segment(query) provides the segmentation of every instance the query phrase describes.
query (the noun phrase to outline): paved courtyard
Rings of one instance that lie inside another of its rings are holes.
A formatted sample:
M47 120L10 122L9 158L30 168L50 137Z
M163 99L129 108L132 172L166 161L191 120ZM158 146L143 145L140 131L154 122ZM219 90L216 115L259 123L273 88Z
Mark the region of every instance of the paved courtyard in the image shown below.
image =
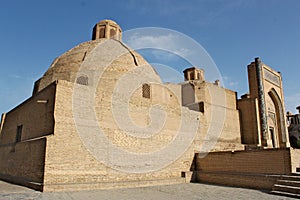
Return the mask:
M149 199L157 200L159 199L164 200L185 199L202 200L237 199L258 199L262 200L267 199L277 200L292 199L292 198L277 196L269 194L266 192L248 189L227 187L201 184L182 184L163 186L159 186L140 188L122 189L102 190L92 191L70 192L42 193L23 187L14 185L0 181L0 200L50 200L96 200L100 199L111 200L111 199L126 200L136 199L141 200L151 200Z

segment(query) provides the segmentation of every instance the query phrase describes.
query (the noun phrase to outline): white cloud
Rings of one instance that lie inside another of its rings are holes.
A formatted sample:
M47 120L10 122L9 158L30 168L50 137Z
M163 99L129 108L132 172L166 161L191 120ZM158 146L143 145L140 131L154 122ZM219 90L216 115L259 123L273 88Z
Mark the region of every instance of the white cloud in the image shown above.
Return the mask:
M213 60L204 48L198 42L186 35L182 33L169 29L162 28L156 27L145 27L143 28L139 28L126 31L123 34L123 41L131 48L135 50L146 50L144 49L161 50L156 53L164 52L169 55L160 60L163 61L169 61L173 62L182 61L182 64L186 65L191 65L196 66L205 70L206 74L206 80L213 81L218 79L221 80L220 73L216 65ZM161 55L153 55L158 57ZM178 59L171 60L176 57Z
M170 34L162 35L138 35L136 34L129 37L125 42L127 45L134 49L139 49L139 47L147 48L147 47L151 48L160 49L162 50L167 49L170 51L169 56L173 54L176 54L185 57L192 53L187 49L182 47L179 42L175 42L173 41L178 41L180 40L179 36L169 33ZM156 53L153 54L156 54L160 52L158 51L152 51Z

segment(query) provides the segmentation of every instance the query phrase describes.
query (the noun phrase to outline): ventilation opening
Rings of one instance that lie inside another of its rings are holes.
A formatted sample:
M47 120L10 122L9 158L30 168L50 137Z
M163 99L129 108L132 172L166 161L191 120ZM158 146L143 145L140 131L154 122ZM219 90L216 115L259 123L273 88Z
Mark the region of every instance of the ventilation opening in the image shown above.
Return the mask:
M85 75L78 77L76 81L77 84L86 85L88 85L88 77Z
M23 125L19 125L18 127L17 125L16 139L16 143L21 142L22 134Z
M204 108L204 102L199 102L198 106L199 104L199 111L203 113L204 113L205 109Z
M143 84L142 89L142 95L145 99L146 98L150 99L151 93L150 89L151 89L149 84Z

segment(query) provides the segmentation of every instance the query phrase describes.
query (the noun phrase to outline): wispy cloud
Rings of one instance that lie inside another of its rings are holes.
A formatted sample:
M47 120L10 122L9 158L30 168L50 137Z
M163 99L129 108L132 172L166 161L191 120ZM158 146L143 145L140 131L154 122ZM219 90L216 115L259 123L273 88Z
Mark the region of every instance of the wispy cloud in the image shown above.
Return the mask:
M151 55L155 57L156 60L165 61L172 61L176 59L176 55L175 55L171 53L161 51L155 50L150 50Z
M21 79L30 81L34 81L38 79L35 77L23 76L16 74L12 74L8 76L9 78L16 79Z
M164 59L156 60L153 62L169 61L173 63L166 63L171 65L190 67L188 66L196 66L202 68L206 71L206 76L207 80L212 81L217 79L221 79L220 74L217 67L210 56L204 48L196 41L188 36L176 31L169 29L154 27L144 27L146 28L141 28L129 30L123 33L123 42L133 49L137 51L147 49L158 50L157 53L166 52L161 55L158 54L153 56L159 57L160 56ZM169 53L166 57L162 57ZM151 60L147 60L151 62ZM161 62L165 64L165 62Z
M13 74L8 77L10 77L16 79L20 79L22 77L19 75Z
M236 88L239 84L239 82L235 80L234 81L231 77L227 76L222 76L223 82L224 82L224 86L230 88L228 89L232 89L236 90Z
M290 111L294 113L296 112L296 107L300 105L300 93L296 93L291 95L286 95L285 97L285 101L286 111Z
M145 0L129 0L131 1L126 1L126 4L124 4L124 8L129 10L133 10L139 14L151 14L155 13L160 15L161 16L168 16L180 13L185 13L191 10L195 6L191 6L195 3L188 3L179 1L165 0L164 1L158 0L151 0L153 1Z
M213 24L219 20L223 21L222 22L222 23L229 22L226 20L227 16L226 14L230 12L235 12L240 9L246 6L249 6L251 2L249 1L240 0L230 1L225 1L221 0L219 1L212 1L200 2L198 6L201 7L202 12L203 14L201 18L196 19L195 23L199 24L200 25L206 25Z
M177 36L170 33L166 35L144 35L146 36L140 35L134 35L130 36L126 42L129 46L135 49L137 47L149 47L158 49L162 49L162 47L169 50L168 56L172 56L169 58L173 58L172 55L176 54L184 57L188 56L191 52L187 49L182 47L179 43L173 42L181 39ZM157 54L160 52L156 50L157 51L153 51L153 54ZM157 55L159 56L161 57L161 55Z
M152 65L155 69L159 75L162 81L166 83L178 83L183 82L183 78L182 74L173 68L169 66L157 63L152 63Z
M150 1L146 0L131 0L126 2L123 6L125 9L136 12L140 15L152 15L154 14L160 17L172 17L180 20L184 20L188 23L192 23L194 25L198 24L202 26L212 24L221 19L224 23L224 14L228 12L233 12L254 3L250 1L239 0L229 1L220 0L214 1L204 1L194 0L186 2L187 1L161 0L154 0Z

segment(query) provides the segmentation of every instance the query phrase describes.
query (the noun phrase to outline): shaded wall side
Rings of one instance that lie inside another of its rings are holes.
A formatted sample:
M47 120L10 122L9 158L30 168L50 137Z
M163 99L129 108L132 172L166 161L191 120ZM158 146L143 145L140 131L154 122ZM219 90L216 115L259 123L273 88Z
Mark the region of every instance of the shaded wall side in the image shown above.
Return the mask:
M198 171L223 172L253 173L268 174L287 174L291 172L290 165L291 167L290 158L290 154L289 149L272 149L268 150L243 151L227 152L215 152L209 153L206 157L202 158L197 158L196 166Z
M4 145L0 146L0 179L17 184L23 185L38 190L42 190L43 179L44 175L44 165L46 142L46 138L40 138L40 139L29 141L17 143L13 145Z
M54 119L53 112L54 106L55 82L34 96L28 99L24 102L19 105L9 112L6 115L2 130L0 137L0 145L12 144L16 142L16 137L17 127L22 125L21 141L24 141L36 138L45 136L53 133Z
M46 136L52 133L54 124L53 113L54 102L55 84L52 84L39 93L22 103L7 114L4 123L2 132L0 138L0 178L7 181L27 186L35 189L42 190L43 179L44 175L45 147L46 149ZM17 126L22 126L19 139L17 141Z
M242 150L245 148L241 143L241 138L239 118L239 113L237 109L237 103L236 93L213 84L205 82L201 82L195 89L197 100L204 102L204 110L203 115L200 115L200 119L201 125L200 131L201 137L199 141L200 146L205 142L209 143L212 141L217 141L209 151L223 151L238 150ZM198 148L199 151L201 147Z
M215 152L209 153L205 158L201 158L196 154L194 159L195 163L197 182L204 182L232 186L260 189L270 189L280 175L285 174L291 174L291 168L290 149L272 149L270 150L243 151L235 152Z
M201 172L202 173L197 173L197 181L199 182L212 184L221 185L232 187L238 187L255 189L262 190L271 190L273 186L276 182L278 180L279 176L273 175L269 175L253 174L249 175L243 174L233 174L227 173L225 174L221 173Z
M258 90L257 77L258 79L255 66L255 63L254 62L247 66L248 72L248 80L250 96L252 98L258 98Z
M197 102L195 98L195 94L194 87L193 85L187 82L187 83L181 85L181 91L182 105L184 106L195 103L196 102Z
M243 144L245 144L254 145L259 144L260 128L259 123L258 108L258 104L257 99L248 98L246 99L242 99L238 100L238 107L240 115L241 133L241 139Z

